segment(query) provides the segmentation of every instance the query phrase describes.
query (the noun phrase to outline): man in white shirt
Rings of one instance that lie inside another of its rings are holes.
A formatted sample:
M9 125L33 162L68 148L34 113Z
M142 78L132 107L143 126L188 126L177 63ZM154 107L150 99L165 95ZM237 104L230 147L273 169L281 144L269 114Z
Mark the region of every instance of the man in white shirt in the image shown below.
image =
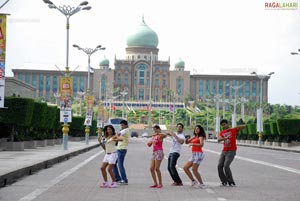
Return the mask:
M114 167L113 171L116 178L116 181L120 183L122 185L128 185L128 181L125 168L124 166L124 162L127 151L127 149L129 142L130 130L128 127L128 123L126 120L122 120L120 123L122 129L121 130L118 135L118 140L117 151L118 157L116 165Z
M168 170L170 174L170 175L174 182L172 185L175 186L181 186L183 185L176 168L177 161L180 156L181 149L183 144L185 140L185 135L183 134L183 130L184 126L182 123L178 123L176 127L177 127L177 132L172 132L166 133L172 137L172 143L168 159Z

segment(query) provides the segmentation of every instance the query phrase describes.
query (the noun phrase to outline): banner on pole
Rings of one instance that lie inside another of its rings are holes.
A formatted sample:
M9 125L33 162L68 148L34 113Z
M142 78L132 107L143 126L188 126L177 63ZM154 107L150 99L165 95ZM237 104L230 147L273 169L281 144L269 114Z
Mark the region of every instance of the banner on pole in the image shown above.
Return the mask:
M5 65L6 47L6 15L4 14L0 14L0 108L3 108L4 106L4 101L5 79Z
M60 122L66 123L68 122L72 122L72 112L71 114L72 108L72 103L71 99L72 93L73 80L72 77L62 77L64 78L60 78L60 95L61 93L60 100Z
M84 124L86 126L91 126L92 124L93 111L94 101L94 96L86 96L86 103L87 107L86 116Z

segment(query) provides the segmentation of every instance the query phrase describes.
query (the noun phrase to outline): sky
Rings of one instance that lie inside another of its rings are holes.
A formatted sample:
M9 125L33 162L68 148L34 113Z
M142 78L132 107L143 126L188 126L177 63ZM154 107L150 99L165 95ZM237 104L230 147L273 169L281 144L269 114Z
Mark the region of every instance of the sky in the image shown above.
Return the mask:
M107 48L93 54L91 58L91 66L97 68L101 60L105 57L110 60L110 67L114 68L113 64L115 56L119 59L125 59L126 38L133 32L140 23L143 16L147 25L157 33L159 40L159 60L166 60L170 58L172 71L176 62L182 59L185 63L185 68L193 74L250 74L253 70L260 74L275 72L269 80L269 103L275 104L300 105L300 55L294 55L289 54L300 49L300 1L286 0L270 1L275 3L292 2L298 3L298 8L294 10L272 9L265 9L266 0L216 0L212 1L192 0L111 0L107 1L99 0L89 0L89 5L93 8L89 11L81 11L70 17L70 45L69 66L73 69L77 66L83 67L87 66L87 56L82 52L72 47L72 43L83 47L94 48L100 44ZM13 76L11 69L21 68L25 63L44 64L51 66L57 65L63 70L66 63L66 17L57 10L51 9L41 0L10 0L0 11L2 13L10 13L7 24L6 76ZM71 5L76 7L81 1L77 0L51 0L56 5ZM4 3L4 0L0 0L0 4Z

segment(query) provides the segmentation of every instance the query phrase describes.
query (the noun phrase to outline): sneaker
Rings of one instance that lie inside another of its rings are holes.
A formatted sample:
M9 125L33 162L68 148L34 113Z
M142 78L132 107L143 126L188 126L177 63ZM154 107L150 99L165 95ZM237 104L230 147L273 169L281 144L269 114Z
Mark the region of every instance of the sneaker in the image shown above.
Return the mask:
M200 184L199 183L198 188L203 189L209 188L204 184Z
M227 186L227 182L222 182L220 185L221 187L226 186Z
M235 186L236 185L235 182L228 182L228 185L231 186Z
M108 182L103 182L100 186L100 188L105 188L109 187L109 186Z
M117 183L116 182L112 182L109 186L109 188L116 188L117 187Z
M174 186L183 186L183 183L179 183L175 182L170 185Z
M191 187L197 187L197 183L198 185L197 180L196 182L195 180L191 182Z
M123 180L122 180L118 183L121 185L128 185L128 182L126 182Z
M162 188L163 186L164 185L160 184L155 187L157 188Z

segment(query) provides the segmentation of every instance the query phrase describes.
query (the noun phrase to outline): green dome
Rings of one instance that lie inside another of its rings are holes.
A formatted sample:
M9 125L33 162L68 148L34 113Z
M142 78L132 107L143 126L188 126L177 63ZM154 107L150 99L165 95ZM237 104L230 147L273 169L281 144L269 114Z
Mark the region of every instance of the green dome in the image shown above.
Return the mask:
M127 46L130 47L136 47L134 46L143 47L152 47L156 48L158 45L158 37L156 33L150 28L147 26L143 19L140 25L138 26L136 31L127 38Z
M175 67L185 67L185 62L180 59L176 64L175 62Z
M105 58L101 60L99 64L101 66L109 66L109 60L108 59L104 57Z

